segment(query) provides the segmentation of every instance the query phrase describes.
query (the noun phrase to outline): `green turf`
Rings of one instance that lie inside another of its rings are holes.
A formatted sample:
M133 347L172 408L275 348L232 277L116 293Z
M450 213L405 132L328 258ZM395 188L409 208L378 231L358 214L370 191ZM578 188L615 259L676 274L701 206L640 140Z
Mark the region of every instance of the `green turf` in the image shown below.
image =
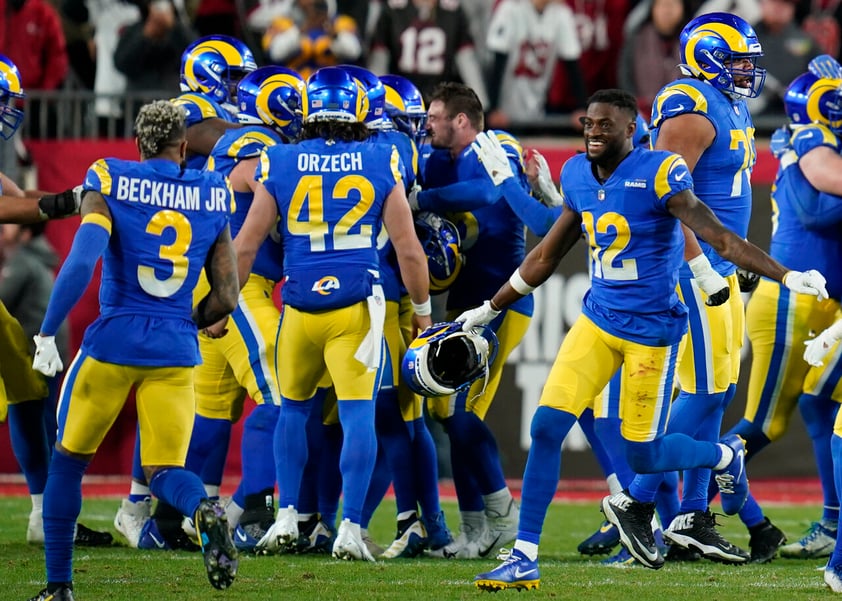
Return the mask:
M106 549L76 549L74 565L75 591L79 601L107 600L200 601L216 599L239 600L412 600L480 599L489 594L476 590L471 582L476 573L495 567L495 560L451 561L434 559L400 560L372 564L341 562L324 556L243 557L236 583L228 591L216 591L207 583L200 555L183 552L144 552L116 545ZM595 504L554 504L550 509L541 548L541 589L523 593L527 599L631 601L666 600L806 600L830 598L818 568L824 560L776 560L768 565L725 566L703 561L690 564L668 564L658 572L640 567L612 568L576 553L576 544L598 527L601 517ZM0 498L0 552L0 600L27 599L43 587L44 567L42 549L24 543L29 500L24 498ZM820 507L770 507L766 513L794 541L819 513ZM119 502L113 499L85 499L81 521L94 528L114 530L111 521ZM393 503L387 503L377 512L370 531L381 544L389 543L393 534ZM721 518L721 532L746 549L749 537L736 518ZM444 506L452 527L459 525L454 504ZM516 591L497 592L495 598L517 596Z

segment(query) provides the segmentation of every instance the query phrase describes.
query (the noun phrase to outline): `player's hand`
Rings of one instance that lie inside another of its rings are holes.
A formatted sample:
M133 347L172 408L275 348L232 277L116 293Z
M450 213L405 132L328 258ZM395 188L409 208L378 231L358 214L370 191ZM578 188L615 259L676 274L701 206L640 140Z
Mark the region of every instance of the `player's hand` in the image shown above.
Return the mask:
M505 181L514 176L508 157L496 135L485 132L480 132L477 136L475 141L471 145L481 163L492 180L495 186L500 185Z
M760 279L759 275L739 267L736 272L741 293L747 293L753 292L756 289Z
M219 321L203 329L202 328L202 333L209 338L214 339L222 338L224 336L228 333L227 324L230 316L225 316Z
M563 205L563 199L555 185L547 162L545 158L538 151L534 151L531 160L534 160L538 169L536 184L541 197L547 206L554 207Z
M792 133L788 125L784 125L774 131L771 137L770 146L770 150L774 157L779 159L785 152L791 148L790 140Z
M433 325L431 315L420 316L414 313L411 320L412 321L413 329L412 336L414 338L418 336L420 332L422 332Z
M819 367L823 365L823 359L833 346L838 340L834 332L833 325L823 331L817 336L811 340L805 341L804 360L812 366Z
M789 289L797 293L806 294L817 296L819 301L828 299L829 297L826 287L826 279L821 273L815 270L809 270L804 272L790 271L785 274L782 283Z
M712 267L708 259L703 253L687 262L699 287L707 296L706 305L711 306L718 306L724 304L730 297L730 289L727 281L717 272Z
M819 78L842 79L842 66L833 56L826 54L822 54L812 59L808 65L808 70L814 75Z
M409 191L407 195L407 199L410 207L413 212L416 212L420 210L417 196L422 190L421 186L416 183Z
M58 372L63 371L63 365L56 345L54 336L43 336L37 334L33 337L36 347L32 368L48 377L54 376Z
M486 300L480 307L468 310L459 315L454 321L458 323L463 323L462 330L468 331L477 326L486 325L495 319L499 315L501 311L494 309L491 305L490 300Z

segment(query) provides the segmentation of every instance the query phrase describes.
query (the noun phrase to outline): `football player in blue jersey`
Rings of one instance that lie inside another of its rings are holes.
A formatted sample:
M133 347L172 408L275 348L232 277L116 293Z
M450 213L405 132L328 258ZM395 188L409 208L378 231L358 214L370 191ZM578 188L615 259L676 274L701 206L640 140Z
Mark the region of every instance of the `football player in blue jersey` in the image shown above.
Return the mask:
M590 404L622 364L624 368L619 407L628 463L639 474L706 466L731 479L731 488L722 493L745 497L748 487L744 469L744 448L739 438L730 444L694 440L686 435L665 433L678 347L687 327L687 309L677 295L678 273L684 258L682 222L714 245L722 256L739 261L744 268L784 281L792 290L826 297L821 273L789 271L742 237L725 228L692 192L692 177L683 158L675 153L643 150L632 146L636 108L635 97L622 90L603 90L591 97L583 123L586 153L567 160L561 173L562 214L549 232L490 300L458 317L466 329L493 321L503 309L529 293L553 273L559 262L584 233L590 246L592 285L583 301L583 312L564 339L541 396L531 427L532 442L524 475L517 540L509 558L492 571L477 576L475 582L481 589L532 588L539 586L538 545L546 512L555 492L560 470L562 441L584 408ZM655 495L631 489L606 497L601 504L608 520L617 525L623 545L646 567L661 568L664 560L655 543L651 526ZM507 158L493 137L482 135L474 146L491 180L503 189L516 186Z
M253 550L274 520L275 469L272 454L266 452L271 446L280 406L280 395L277 378L275 345L280 313L273 299L273 292L283 276L283 258L279 235L275 234L264 242L247 281L241 291L237 307L223 325L219 323L198 338L203 361L195 371L196 417L186 466L204 476L211 472L216 479L204 482L218 491L226 457L215 452L217 446L227 446L232 424L239 419L245 394L257 405L244 422L242 446L242 480L226 509L230 527L235 527L234 540L240 550ZM265 148L294 140L300 131L304 81L297 73L284 67L268 65L249 73L238 84L239 120L243 127L227 130L220 138L209 155L206 169L226 175L233 187L236 210L231 219L232 236L236 236L248 212L256 185L255 174L259 155ZM202 296L209 283L203 279L197 289L197 298ZM221 337L223 326L228 333Z
M842 396L836 391L839 379L832 364L824 369L812 368L802 360L801 351L810 332L820 332L832 324L842 298L842 273L835 267L842 256L842 243L829 208L821 205L821 196L830 194L837 206L842 206L842 181L836 173L842 166L841 79L821 78L809 72L798 76L787 89L783 100L790 120L785 142L779 149L779 169L772 190L772 235L769 253L776 259L798 268L815 263L828 278L827 287L831 300L819 302L812 298L792 294L775 282L762 277L746 309L747 332L752 346L752 362L744 418L729 431L745 438L750 458L784 434L797 404L812 439L824 495L822 516L801 539L779 549L781 557L812 558L830 556L836 537L839 515L839 498L833 482L833 463L830 453L833 420ZM750 495L739 516L750 529L760 511L755 500ZM818 219L810 219L803 211L811 206Z
M252 51L239 39L223 35L211 35L195 41L182 53L180 83L182 94L171 101L186 112L189 151L185 160L189 168L202 169L214 145L227 129L238 127L236 90L238 81L247 73L257 68ZM150 513L150 492L140 463L139 443L136 439L133 462L130 493L118 509L114 521L115 528L125 536L130 546L137 547ZM190 546L180 532L181 516L162 503L155 512L160 525L167 524L172 544L176 546ZM217 445L217 461L208 465L218 465L224 462L227 445ZM207 474L203 476L206 481L218 479L221 475ZM152 541L152 549L158 546Z
M726 226L744 238L747 232L751 211L750 173L755 161L754 128L745 100L758 95L765 80L765 71L756 65L763 52L753 28L741 18L728 13L709 13L691 20L680 33L681 78L665 86L654 99L650 133L652 148L681 153L693 177L696 193ZM678 294L689 310L688 338L676 371L680 392L671 409L668 431L686 434L703 441L719 441L722 416L735 391L740 365L740 350L744 336L744 311L734 264L720 256L706 240L698 240L685 228L686 243L690 258L682 268ZM735 563L749 561L749 554L724 539L716 530L714 518L708 509L708 485L712 476L706 468L685 473L680 510L664 533L676 549L692 547L711 559ZM756 560L784 541L782 533L760 516L754 541ZM637 478L633 487L646 497L658 490L663 476L652 474ZM738 512L745 499L731 495L722 496L723 511L728 515Z
M411 298L414 329L431 326L427 262L416 236L402 181L399 152L393 145L366 143L370 131L363 122L368 111L366 94L354 79L340 68L326 67L313 74L307 82L304 124L298 144L268 148L261 156L254 202L236 241L240 274L246 279L261 244L280 217L284 255L284 312L278 337L278 365L282 402L275 438L277 476L280 493L277 519L267 534L267 550L294 549L298 539L298 497L308 452L306 424L314 398L326 374L335 385L339 418L344 434L340 463L343 493L343 516L332 551L335 558L374 561L362 538L360 525L364 502L376 459L374 400L383 370L385 302L381 283L377 236L384 225L396 252L401 276Z
M411 337L411 302L401 282L396 254L387 236L383 235L379 241L380 271L386 302L386 315L384 331L388 361L376 400L375 422L378 436L378 460L365 503L361 525L364 530L391 482L393 483L397 513L397 532L394 540L380 557L387 559L417 556L427 547L436 552L452 541L439 501L437 459L434 442L424 420L422 399L399 382L400 365L408 343L406 333ZM366 69L350 65L339 65L360 83L367 94L369 106L364 122L371 131L368 142L395 145L401 158L403 184L407 192L416 184L417 150L412 138L397 129L386 108L386 88L378 77Z
M130 391L135 389L141 434L141 457L152 493L194 518L210 583L217 588L228 588L236 576L238 560L222 505L208 500L200 478L183 467L194 416L193 369L200 360L196 330L212 325L235 308L238 290L236 262L228 221L233 202L230 187L222 175L182 168L187 145L184 113L168 101L156 101L142 107L135 123L140 162L104 158L91 165L85 178L81 225L56 282L36 343L33 367L50 377L63 368L54 340L55 330L81 296L99 258L103 256L103 273L100 294L101 314L85 332L81 348L68 370L61 395L57 439L44 495L44 519L47 586L35 599L72 599L72 540L81 502L81 481L86 468L122 408ZM193 309L192 292L204 267L213 286Z
M238 103L237 84L246 74L255 70L257 66L252 52L241 40L225 35L211 35L198 39L186 48L182 55L180 82L182 94L172 101L187 111L188 143L190 148L187 158L188 167L200 169L204 166L205 160L218 139L226 130L237 126Z
M476 94L464 84L444 83L437 88L428 106L427 137L433 150L420 174L424 190L409 197L414 209L438 213L453 222L459 230L465 263L447 295L447 316L451 319L466 309L477 306L501 284L525 255L525 235L523 223L488 179L470 144L484 128L482 106ZM443 424L451 444L451 462L460 510L461 528L456 540L442 549L443 556L463 558L486 556L515 538L517 505L505 481L495 437L484 420L499 385L506 358L525 335L533 310L532 296L527 296L513 305L491 324L499 341L498 357L490 368L488 378L475 381L471 386L451 396L432 397L427 400L430 414ZM513 168L522 172L517 163Z

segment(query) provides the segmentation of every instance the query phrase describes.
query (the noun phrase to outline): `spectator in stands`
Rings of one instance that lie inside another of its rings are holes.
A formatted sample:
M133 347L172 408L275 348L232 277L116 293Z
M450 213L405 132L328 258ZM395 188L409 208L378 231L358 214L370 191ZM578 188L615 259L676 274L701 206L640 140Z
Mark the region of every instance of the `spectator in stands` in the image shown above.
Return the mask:
M488 31L486 46L493 54L489 87L490 98L487 125L492 128L508 128L513 119L517 121L538 122L545 116L548 89L557 60L563 61L579 108L584 109L586 102L584 82L579 62L581 52L572 11L565 4L552 0L504 0L495 10Z
M842 53L842 3L838 0L797 0L795 19L816 41L818 45L822 48L822 52L830 55L838 59Z
M437 83L445 81L461 81L474 90L484 107L488 106L488 97L481 67L476 54L467 17L457 0L387 0L379 16L373 36L368 68L379 75L388 73L401 75L409 79L420 89L427 103Z
M762 43L764 54L762 65L767 69L767 78L760 96L748 102L750 110L754 116L763 115L774 115L784 119L786 115L783 103L783 97L787 87L794 78L806 71L810 60L823 52L818 44L795 20L796 0L760 0L761 19L754 27L758 37Z
M47 0L6 0L0 33L0 53L5 54L17 65L22 75L21 86L29 92L41 90L56 90L61 87L68 72L68 59L64 34L58 12ZM36 99L31 99L28 111L30 126L28 134L33 137L42 137L55 134L55 120L54 107L45 106L42 119L42 103Z
M677 67L680 61L679 54L679 35L683 26L689 19L689 0L647 0L643 3L649 6L649 16L639 27L628 33L621 52L618 77L620 87L632 93L637 99L640 112L647 123L651 115L652 102L660 89L679 75Z
M126 92L126 78L114 65L114 55L120 31L132 24L140 21L140 12L137 5L126 0L63 0L62 11L66 19L78 25L87 24L93 31L92 43L94 47L96 69L93 87L96 94L95 111L98 123L98 134L103 137L112 137L125 135L126 123L121 96Z
M579 40L582 50L580 61L585 81L586 94L590 95L599 89L616 88L619 56L623 41L623 26L633 1L629 0L564 0L573 11L577 23ZM557 64L548 101L548 111L553 112L569 112L579 107L579 100L574 93L566 71L561 64Z
M312 72L322 67L358 62L362 55L362 43L357 24L351 17L337 14L334 0L297 0L286 13L274 19L263 36L262 46L269 62L294 69L306 80ZM283 7L279 2L272 7L279 10Z
M141 20L127 27L118 34L118 41L114 53L114 65L127 79L126 92L143 92L165 98L176 96L180 90L179 84L181 55L195 36L190 26L182 3L177 4L172 0L141 0L139 5ZM137 101L130 116L132 120L143 99Z

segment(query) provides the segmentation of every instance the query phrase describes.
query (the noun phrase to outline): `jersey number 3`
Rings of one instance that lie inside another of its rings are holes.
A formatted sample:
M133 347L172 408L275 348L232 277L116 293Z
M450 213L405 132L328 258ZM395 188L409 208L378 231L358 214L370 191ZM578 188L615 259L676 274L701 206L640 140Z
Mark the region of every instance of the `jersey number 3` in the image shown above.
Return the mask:
M171 244L161 244L159 250L159 258L171 266L172 274L164 279L159 279L156 273L156 267L145 265L139 265L137 269L138 282L143 290L150 295L161 298L167 298L174 294L181 288L188 273L189 261L186 255L192 241L192 226L187 217L181 213L171 210L163 210L154 214L147 225L146 232L157 237L161 237L166 229L171 228L175 231L175 238Z

